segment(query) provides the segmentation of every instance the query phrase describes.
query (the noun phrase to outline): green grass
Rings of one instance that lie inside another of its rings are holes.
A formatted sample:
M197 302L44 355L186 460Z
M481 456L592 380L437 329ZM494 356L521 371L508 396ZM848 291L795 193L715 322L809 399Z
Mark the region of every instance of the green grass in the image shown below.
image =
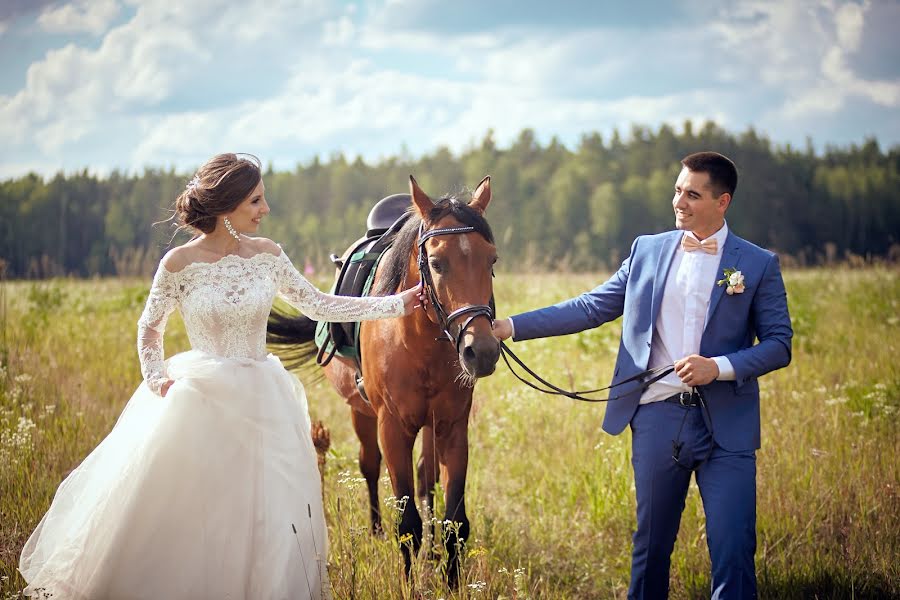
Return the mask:
M477 385L470 429L470 465L466 500L472 527L460 592L447 593L434 563L424 558L416 563L411 583L404 583L397 539L370 537L365 492L356 465L357 446L345 406L324 380L306 382L312 414L330 427L332 439L325 475L325 501L331 536L330 570L336 598L624 598L627 590L634 505L629 432L613 438L600 430L603 408L539 394L516 382L502 364L495 375ZM900 272L884 268L854 269L787 271L786 280L796 335L792 365L762 379L763 448L758 452L758 574L761 598L856 598L900 596L900 441L897 422L900 405ZM0 288L0 526L0 599L16 598L24 583L15 571L21 547L47 507L59 482L108 432L141 378L135 350L136 325L150 281L60 281L38 283L6 282ZM607 384L618 344L618 322L579 335L516 344L516 353L550 379L565 386L598 387ZM672 564L672 598L708 598L709 566L699 493L692 484ZM500 315L541 306L593 287L602 275L499 275L496 292ZM167 355L189 347L180 318L172 317L166 339ZM398 513L385 475L380 484L389 532Z

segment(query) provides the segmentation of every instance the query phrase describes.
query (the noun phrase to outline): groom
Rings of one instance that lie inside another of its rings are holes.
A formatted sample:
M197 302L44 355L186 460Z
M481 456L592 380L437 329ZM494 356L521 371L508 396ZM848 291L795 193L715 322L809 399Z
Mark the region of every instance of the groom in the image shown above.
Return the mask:
M649 368L674 364L675 372L647 386L625 384L611 393L602 428L615 436L630 424L637 505L637 529L634 535L629 598L664 598L668 595L670 561L692 472L702 496L711 561L713 598L755 598L757 594L754 560L756 545L756 449L760 448L759 376L790 364L792 329L777 256L732 234L724 218L737 185L737 171L731 160L715 152L701 152L684 157L672 200L677 231L638 237L620 269L607 282L579 296L551 306L494 322L496 336L521 340L575 333L624 316L613 385Z

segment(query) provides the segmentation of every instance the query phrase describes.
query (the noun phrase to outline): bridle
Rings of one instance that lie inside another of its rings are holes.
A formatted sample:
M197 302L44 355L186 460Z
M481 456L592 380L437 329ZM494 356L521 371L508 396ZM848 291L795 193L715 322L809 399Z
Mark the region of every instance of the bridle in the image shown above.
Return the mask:
M492 321L494 317L493 296L490 305L467 305L448 314L438 299L431 274L425 244L430 238L442 235L465 234L476 230L471 226L466 226L434 229L426 231L424 221L419 226L418 254L417 263L422 284L434 309L442 335L435 339L454 343L457 353L465 332L475 318L484 317ZM501 355L514 376L533 389L547 394L558 395L585 402L606 402L613 398L592 398L587 395L608 390L631 383L636 385L629 393L646 390L649 386L675 370L673 364L649 369L606 387L590 390L570 391L559 387L542 378L519 359L502 340L500 344ZM538 386L519 375L510 363L509 357L538 382ZM469 315L459 328L455 337L450 331L453 321Z
M437 236L463 234L475 231L475 227L466 226L425 230L424 220L419 226L418 253L417 263L423 287L426 291L437 318L437 323L441 330L442 334L437 340L450 342L455 344L455 348L458 354L465 331L477 317L484 317L492 322L494 317L494 310L492 305L467 305L453 311L448 314L438 299L428 262L428 256L425 247L427 240ZM450 330L455 320L468 316L460 325L456 335L451 334Z

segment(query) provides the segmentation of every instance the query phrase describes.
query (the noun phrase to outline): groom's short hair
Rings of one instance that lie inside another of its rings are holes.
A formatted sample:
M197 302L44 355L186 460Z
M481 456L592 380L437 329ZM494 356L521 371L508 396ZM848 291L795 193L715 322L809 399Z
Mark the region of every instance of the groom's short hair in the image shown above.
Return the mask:
M727 192L733 197L736 189L738 177L737 169L732 161L724 155L709 151L692 153L682 159L681 164L692 172L707 173L714 192L717 197Z

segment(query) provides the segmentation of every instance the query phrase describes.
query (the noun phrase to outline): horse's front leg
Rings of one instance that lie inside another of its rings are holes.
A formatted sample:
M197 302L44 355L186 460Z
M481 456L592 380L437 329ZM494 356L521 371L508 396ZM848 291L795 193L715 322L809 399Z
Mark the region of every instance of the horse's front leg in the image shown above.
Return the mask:
M459 586L460 572L460 554L464 555L465 542L469 537L470 525L465 508L465 489L468 459L468 439L467 434L468 420L467 416L444 428L439 427L436 431L435 443L441 466L441 477L445 492L444 541L448 557L446 574L448 585L452 590Z
M403 554L406 577L410 575L413 555L417 555L421 546L422 538L422 521L416 506L414 495L414 474L412 452L416 433L411 434L396 419L382 411L379 417L379 431L380 439L396 499L404 504L398 528L398 532L401 549Z
M420 507L426 511L426 518L432 519L425 525L430 528L432 541L434 537L434 490L437 479L438 462L435 449L433 428L429 426L424 426L421 431L422 445L422 451L417 466L417 491ZM426 549L429 559L437 559L433 546Z

